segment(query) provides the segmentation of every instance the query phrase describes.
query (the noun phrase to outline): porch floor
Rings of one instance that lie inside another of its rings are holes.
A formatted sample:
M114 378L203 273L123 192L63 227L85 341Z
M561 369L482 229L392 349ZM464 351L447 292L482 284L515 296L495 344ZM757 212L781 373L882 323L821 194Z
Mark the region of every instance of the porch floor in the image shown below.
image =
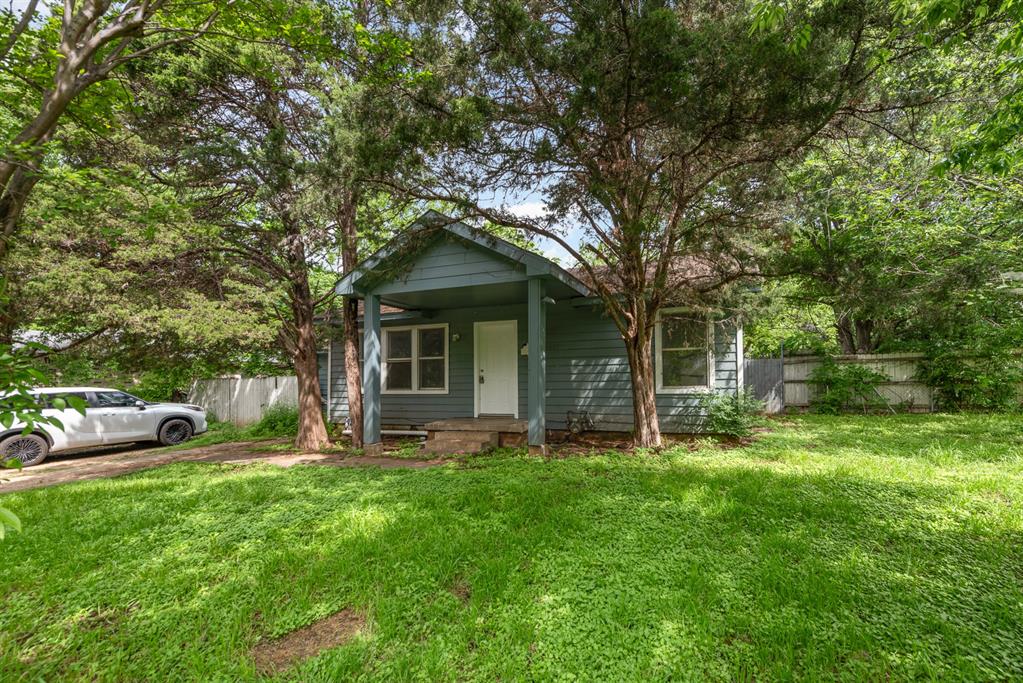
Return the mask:
M453 418L428 422L424 427L427 432L445 431L456 431L489 432L522 434L528 432L528 424L526 420L497 416L493 417L463 418Z

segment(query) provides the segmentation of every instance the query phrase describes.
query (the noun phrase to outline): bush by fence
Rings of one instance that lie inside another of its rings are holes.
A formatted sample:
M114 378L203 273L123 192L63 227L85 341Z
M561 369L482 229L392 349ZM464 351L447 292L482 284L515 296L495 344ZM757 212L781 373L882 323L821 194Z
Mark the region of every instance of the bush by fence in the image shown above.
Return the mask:
M877 404L867 408L890 407L912 412L929 412L942 409L1005 409L1019 406L1023 395L1023 388L1019 383L1020 374L1014 366L1001 372L1003 384L1002 393L1010 398L998 405L972 404L949 405L944 385L936 381L936 374L927 370L932 367L925 353L890 353L886 354L861 354L830 357L810 356L793 356L784 358L784 406L790 409L805 409L823 401L829 405L846 400L857 405L847 406L854 409L863 407L863 395L858 399L836 395L829 398L821 387L821 379L855 375L864 380L869 377ZM859 382L858 390L867 391L865 383ZM863 370L847 371L848 367L857 367Z
M790 408L809 408L818 394L813 381L814 372L820 373L820 369L828 360L838 368L846 366L858 366L885 379L876 383L877 401L915 412L931 412L934 408L932 389L917 378L917 364L926 357L920 353L894 353L890 354L863 354L836 356L829 359L817 356L793 356L784 358L785 407Z

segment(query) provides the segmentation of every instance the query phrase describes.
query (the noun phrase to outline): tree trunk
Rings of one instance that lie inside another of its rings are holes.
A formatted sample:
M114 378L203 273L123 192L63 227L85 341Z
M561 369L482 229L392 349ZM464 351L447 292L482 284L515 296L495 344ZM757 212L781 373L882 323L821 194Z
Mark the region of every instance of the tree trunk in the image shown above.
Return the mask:
M293 359L298 385L299 424L295 445L301 451L317 451L330 443L323 416L321 392L319 382L315 320L315 307L309 283L304 245L300 231L295 225L287 230L287 255L290 282L289 291L294 322L294 344ZM286 226L290 222L286 216L284 222Z
M875 351L874 334L874 322L870 319L865 320L857 319L855 323L856 336L857 340L857 353L871 353Z
M351 438L353 447L359 448L363 447L363 413L361 371L359 356L359 336L357 322L358 299L345 297L343 301L344 362L347 392L349 420L351 424Z
M859 319L847 313L839 315L836 312L836 329L842 353L848 355L873 353L877 347L876 339L874 334L875 326L873 319Z
M631 262L623 263L621 280L623 300L611 289L605 287L598 290L607 311L617 326L625 344L630 371L633 411L633 442L636 447L647 448L656 448L661 446L661 434L656 407L655 380L651 340L658 307L645 296L647 269L641 258Z
M12 289L12 283L9 277L5 274L2 265L2 260L0 260L0 345L13 345L16 325L15 319L17 315L15 309L13 302Z
M299 424L295 447L303 451L317 451L330 443L323 417L322 408L322 397L319 381L316 338L310 297L306 312L300 316L296 309L296 345L294 357L294 364L298 385Z
M839 343L842 353L846 355L851 355L856 353L856 337L852 327L852 322L850 318L847 314L836 315L836 322L835 324Z
M358 299L345 297L342 303L343 312L344 360L349 416L352 444L355 448L361 448L364 442L363 427L363 406L361 368L359 360ZM342 257L342 267L345 274L354 269L358 262L356 213L358 197L355 192L350 190L344 193L339 214L339 222L341 227Z
M72 63L66 58L56 70L54 87L44 92L40 111L11 142L10 146L21 158L0 158L0 251L0 265L6 259L16 233L19 220L32 190L40 178L38 171L46 145L53 135L60 119L74 98L82 89L76 80L76 66L81 61L76 57Z
M21 215L27 202L30 192L40 179L39 175L35 172L33 164L32 169L20 168L15 171L0 194L0 264L4 263L13 245Z
M625 337L625 344L630 367L634 422L634 444L638 447L655 448L661 446L661 435L656 407L654 370L649 331L645 325L638 325L634 333Z

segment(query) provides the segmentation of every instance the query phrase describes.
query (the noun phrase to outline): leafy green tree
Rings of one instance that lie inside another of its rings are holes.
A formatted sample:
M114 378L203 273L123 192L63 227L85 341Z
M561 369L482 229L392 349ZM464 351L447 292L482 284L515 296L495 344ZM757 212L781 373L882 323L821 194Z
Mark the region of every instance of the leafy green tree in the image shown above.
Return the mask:
M767 357L777 357L780 353L807 352L822 354L838 353L838 347L833 308L804 293L793 278L768 279L750 300L745 312L747 320L744 326L744 353L748 358Z
M895 20L891 31L917 44L915 51L964 59L962 48L975 46L989 64L979 77L990 86L973 101L984 108L983 115L963 126L963 134L937 164L940 169L956 168L962 171L981 169L1001 174L1010 173L1018 166L1023 148L1020 143L1023 130L1023 83L1019 77L1023 70L1023 5L1013 0L975 0L964 2L947 2L943 0L927 0L915 3L894 0L889 4ZM759 0L753 7L759 18L757 30L769 32L784 24L790 13L789 3L779 0ZM877 67L890 60L894 53L883 51L877 54ZM914 74L902 73L901 77L912 82ZM812 32L807 32L806 41L816 39Z
M2 338L13 341L16 329L42 330L59 340L64 355L85 347L127 359L138 356L138 368L202 357L227 357L272 343L276 328L268 318L267 298L257 279L213 254L189 254L195 245L210 241L210 226L196 222L171 188L152 179L143 168L106 158L87 146L69 147L74 152L49 168L38 193L23 215L22 237L9 254L6 271L10 279L11 303L4 309ZM127 142L118 143L122 153Z
M318 31L282 32L254 44L233 40L205 40L200 58L185 59L139 81L138 90L146 95L144 136L172 160L163 164L177 169L171 181L195 199L203 217L217 226L218 251L281 287L281 343L293 360L299 383L301 416L298 445L315 449L324 442L316 362L316 314L333 306L333 284L340 272L353 268L361 256L380 245L393 231L395 217L406 213L407 200L396 193L399 178L422 176L428 149L459 117L438 117L422 103L433 100L445 75L445 45L435 25L450 21L419 6L385 4L293 4L287 25L323 27ZM342 302L342 322L354 442L361 442L361 395L356 301Z
M11 308L20 304L20 296L9 290L20 283L12 282L7 256L15 244L22 217L32 191L46 173L47 153L54 149L60 125L70 118L82 128L102 137L110 134L115 111L126 102L125 91L111 79L137 61L189 43L223 18L226 5L214 2L181 5L160 0L105 2L94 0L69 0L63 3L45 3L29 0L17 12L12 3L0 11L0 100L0 127L4 131L0 146L0 341L10 341L18 316ZM232 9L244 3L234 2Z
M307 133L318 125L321 113L311 89L318 86L317 61L283 35L254 44L223 40L211 45L200 59L181 60L163 72L151 74L137 87L144 89L140 133L157 146L164 159L160 164L176 170L168 180L194 201L197 213L217 230L214 242L195 251L219 254L258 274L280 298L274 304L280 324L278 342L291 359L298 380L300 423L296 446L308 450L316 450L329 441L322 415L317 366L316 308L331 292L313 292L312 263L321 262L337 237L309 208L315 150ZM313 7L296 7L294 19L305 25L314 25L323 19Z
M361 258L378 247L412 219L409 198L398 191L404 178L423 176L428 150L435 147L454 118L440 117L424 103L433 101L448 75L446 44L438 35L442 27L452 23L451 17L431 12L432 6L399 2L377 4L358 2L347 8L333 8L344 16L350 12L353 21L338 20L329 23L332 52L326 59L327 68L320 87L313 90L322 108L322 120L308 134L317 140L311 194L320 199L319 214L335 227L339 241L340 273L354 269ZM340 304L349 416L354 446L362 446L363 413L357 299L345 298Z
M794 3L769 32L758 30L764 18L745 4L697 3L542 2L506 0L463 4L481 67L475 86L482 97L476 104L487 129L451 176L477 188L539 189L546 197L548 213L535 221L470 203L472 213L556 241L577 260L625 340L631 372L636 444L649 447L661 444L653 381L652 335L659 311L673 304L706 310L729 285L756 271L753 233L769 219L759 210L775 164L799 153L823 131L844 117L875 112L867 87L879 54L898 59L908 48L891 34L891 16L884 2ZM579 250L565 238L565 227L582 225L585 246Z
M902 30L931 50L951 50L968 41L976 41L993 61L985 75L993 80L992 85L979 99L985 106L984 115L966 125L964 133L948 151L938 167L946 170L954 168L964 172L982 170L1000 174L1012 174L1023 160L1023 88L1020 77L1023 73L1023 5L1013 0L979 0L953 3L936 0L928 0L919 4L895 3L903 18Z
M1016 269L1023 261L1023 185L1015 177L929 173L940 150L928 155L889 136L870 135L814 153L791 178L796 205L783 240L787 246L778 268L795 274L801 300L827 305L833 312L838 339L843 353L868 353L902 347L922 349L942 339L963 341L963 330L979 324L1013 328L1011 321L1018 316L1019 302L1003 284L1002 274Z
M275 6L258 27L251 20L235 26L235 36L216 31L199 41L195 35L171 53L138 55L138 67L126 73L125 100L137 105L130 115L121 100L88 103L126 124L114 142L76 134L84 125L65 127L61 155L48 157L40 177L46 190L25 216L30 237L17 247L9 269L13 286L0 328L9 339L18 327L34 326L71 341L75 352L43 357L52 374L67 377L88 373L115 380L145 368L213 370L216 359L240 364L239 351L259 348L271 334L292 358L302 358L305 378L315 377L315 340L308 331L316 310L330 306L338 270L354 266L361 248L374 250L393 228L395 216L408 213L376 182L422 164L417 141L425 140L430 118L410 105L413 95L434 87L423 75L424 50L408 65L410 35L435 58L443 53L438 42L401 7L366 4L287 3ZM307 416L320 401L303 396ZM302 299L312 304L295 311L296 286ZM261 106L249 111L247 98L254 93ZM130 136L143 130L148 150ZM358 388L358 364L348 377ZM202 131L210 119L222 125ZM267 249L251 248L263 239ZM345 329L357 334L354 320Z
M314 450L326 442L317 369L316 312L328 310L334 298L333 285L342 269L354 267L362 248L374 248L388 232L378 179L414 165L417 157L408 110L394 104L393 81L414 85L414 76L395 55L407 51L407 42L390 27L395 7L382 8L379 16L364 5L334 7L323 3L294 3L283 26L321 26L322 30L269 33L258 43L219 38L201 42L201 53L145 75L137 84L143 111L137 130L160 151L161 166L176 169L165 178L196 206L196 217L217 227L213 242L202 250L219 254L271 284L280 296L276 306L281 331L277 339L292 361L299 381L300 423L297 446ZM354 301L342 306L348 354L355 362L347 376L359 395Z
M0 148L0 262L4 261L30 193L41 177L43 157L62 120L69 114L97 131L108 130L111 110L124 99L121 91L110 79L139 59L188 43L209 30L229 5L213 2L180 4L161 0L126 0L119 2L92 0L69 0L63 3L41 3L29 0L19 14L12 6L0 11L0 70L6 77L0 81L0 98L5 104L4 115L5 131Z

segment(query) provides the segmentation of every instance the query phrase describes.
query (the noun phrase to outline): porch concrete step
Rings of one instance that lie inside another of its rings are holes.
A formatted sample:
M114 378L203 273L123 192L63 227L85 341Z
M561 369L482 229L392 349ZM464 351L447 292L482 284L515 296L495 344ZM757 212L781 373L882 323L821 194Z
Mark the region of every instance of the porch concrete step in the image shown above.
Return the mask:
M474 430L461 430L457 431L428 431L428 441L443 440L461 440L466 439L488 441L493 441L493 445L497 445L499 437L499 432L494 431Z
M499 434L495 432L465 431L447 431L445 432L430 432L423 448L424 452L431 453L476 453L495 448L499 445Z

